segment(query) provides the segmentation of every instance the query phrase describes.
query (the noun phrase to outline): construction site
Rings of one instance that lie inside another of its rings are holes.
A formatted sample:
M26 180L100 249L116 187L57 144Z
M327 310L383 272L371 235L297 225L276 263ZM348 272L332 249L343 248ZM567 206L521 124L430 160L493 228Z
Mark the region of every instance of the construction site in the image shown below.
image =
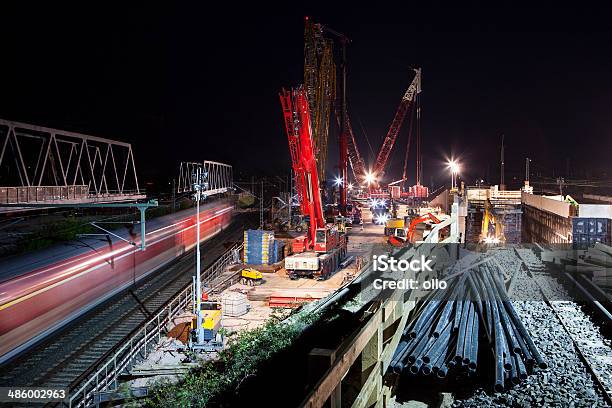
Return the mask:
M150 407L612 407L612 182L609 171L586 177L572 173L569 158L563 176L539 163L535 147L517 153L511 130L491 135L486 149L465 135L456 140L461 150L431 136L433 127L423 123L437 102L428 96L428 65L401 66L402 83L393 81L394 109L381 119L387 126L377 138L354 112L367 110L349 97L359 85L361 68L352 58L370 32L343 23L342 30L319 17L307 16L287 22L297 34L284 39L281 47L293 50L274 62L296 82L272 81L265 98L274 98L274 109L262 122L273 122L278 132L266 135L266 153L251 166L256 150L254 136L200 135L180 152L157 148L153 140L75 131L0 117L0 406L91 407L143 406ZM231 120L252 127L249 117L237 104ZM486 152L479 158L463 153L470 147ZM287 166L276 172L277 154ZM173 140L191 125L182 122Z

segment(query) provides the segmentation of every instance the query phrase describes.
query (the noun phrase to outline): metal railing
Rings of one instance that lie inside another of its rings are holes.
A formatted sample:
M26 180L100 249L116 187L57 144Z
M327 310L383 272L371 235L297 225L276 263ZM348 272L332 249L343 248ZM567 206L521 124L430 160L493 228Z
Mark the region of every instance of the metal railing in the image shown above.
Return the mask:
M18 204L41 203L57 204L60 203L87 202L120 200L142 198L146 197L144 190L125 190L121 192L110 190L101 194L90 193L88 185L78 185L74 186L43 186L21 187L0 187L0 204Z
M67 131L0 119L0 179L13 181L9 185L25 187L42 187L44 182L47 186L70 187L85 185L89 186L89 193L94 195L107 194L112 190L117 190L121 194L130 189L140 191L131 144L114 140Z
M181 290L155 312L153 317L136 328L121 341L115 347L102 357L87 371L91 374L85 373L86 379L81 376L70 387L70 393L67 405L69 408L76 407L87 407L95 405L95 395L106 390L116 390L118 386L118 377L125 371L133 367L137 361L146 359L151 348L160 341L162 334L166 332L166 325L181 312L193 309L195 295L192 282ZM236 260L236 256L244 245L240 243L230 248L202 273L204 285L209 287L205 289L208 293L214 290L210 285L214 284L216 279L224 272L226 267Z
M225 267L230 264L239 262L239 253L243 247L243 243L239 243L234 245L213 263L202 275L202 285L207 289L214 290L213 285L217 284L217 279L222 275L225 270Z
M4 203L8 204L15 203L44 202L66 200L83 200L88 198L89 193L89 189L87 185L76 185L74 186L42 186L26 187L0 187L0 203Z

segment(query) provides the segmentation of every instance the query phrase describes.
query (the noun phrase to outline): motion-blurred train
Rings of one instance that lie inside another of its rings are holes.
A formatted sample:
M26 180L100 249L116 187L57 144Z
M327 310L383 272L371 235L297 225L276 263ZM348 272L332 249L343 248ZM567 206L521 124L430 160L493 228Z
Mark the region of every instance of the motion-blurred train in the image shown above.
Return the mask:
M157 270L196 245L195 211L191 209L153 219L146 222L146 250L140 251L140 237L133 238L127 230L116 232L125 239L135 241L136 246L115 237L108 242L90 239L82 242L72 242L8 259L0 263L0 363L4 362L33 344L110 297L127 288L134 282ZM231 223L233 204L220 199L200 206L200 238L204 241L214 236Z

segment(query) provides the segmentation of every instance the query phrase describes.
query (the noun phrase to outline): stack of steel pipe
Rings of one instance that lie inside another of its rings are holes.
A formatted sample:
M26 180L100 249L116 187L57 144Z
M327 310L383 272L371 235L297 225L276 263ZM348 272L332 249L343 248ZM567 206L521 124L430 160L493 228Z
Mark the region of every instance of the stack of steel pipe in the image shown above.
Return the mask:
M415 317L404 329L402 337L389 367L397 374L432 376L444 378L450 375L456 376L475 377L479 368L479 355L484 352L491 352L495 363L493 389L501 392L505 387L525 380L529 372L536 368L545 369L547 365L513 307L506 291L503 278L497 267L484 262L476 268L470 269L457 278L449 281L447 289L435 291L415 309ZM490 372L483 368L484 373Z

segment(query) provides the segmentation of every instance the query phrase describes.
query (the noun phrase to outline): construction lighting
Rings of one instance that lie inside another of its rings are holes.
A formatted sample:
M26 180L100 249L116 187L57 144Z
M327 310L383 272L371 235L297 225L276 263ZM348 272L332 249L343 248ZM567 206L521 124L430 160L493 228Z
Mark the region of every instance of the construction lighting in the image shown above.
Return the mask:
M353 184L351 183L348 184L348 189L351 190L353 189Z
M451 174L451 190L453 190L457 188L457 181L456 183L457 175L460 170L460 166L458 162L456 160L452 159L447 162L447 166L450 170Z
M367 172L365 178L365 180L368 185L372 183L376 180L374 176L371 172Z
M335 185L337 186L341 186L343 183L343 181L341 177L336 177L335 180Z
M386 224L386 223L388 220L388 215L384 214L380 214L382 215L378 215L376 219L376 223L381 225Z
M460 169L460 167L459 163L455 160L451 160L448 162L448 166L451 171L451 173L455 174L459 173Z
M485 236L484 242L487 244L493 245L498 244L500 243L500 239L497 237L487 236L486 238Z

